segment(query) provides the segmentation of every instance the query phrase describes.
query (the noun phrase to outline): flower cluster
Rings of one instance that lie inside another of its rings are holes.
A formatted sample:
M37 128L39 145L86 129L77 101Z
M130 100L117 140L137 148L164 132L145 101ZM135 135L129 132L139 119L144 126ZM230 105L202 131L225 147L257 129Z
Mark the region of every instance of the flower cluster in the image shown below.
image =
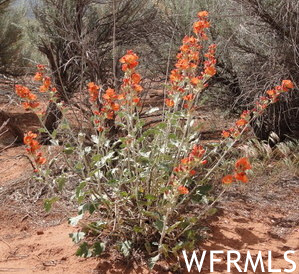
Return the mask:
M252 168L248 159L249 158L244 157L237 160L237 162L235 164L235 169L234 174L229 174L222 178L222 182L225 184L230 184L236 181L240 181L244 183L246 183L248 182L248 178L246 174L246 171L251 169Z
M97 101L97 100L99 96L99 92L100 86L97 85L93 82L91 82L87 84L88 89L90 97L90 100L93 102Z
M30 91L30 89L24 86L20 85L16 85L15 87L15 91L17 95L21 98L25 100L26 101L21 103L25 109L33 109L37 108L40 104L37 100L37 96ZM37 71L33 78L34 81L40 82L44 83L39 87L39 91L41 92L45 92L49 91L53 94L57 92L56 88L52 87L52 83L50 77L45 76L44 72L45 70L45 66L43 65L37 65Z
M140 74L138 74L135 70L135 69L139 63L138 62L139 57L131 50L129 50L126 55L125 55L119 60L122 64L122 69L125 73L125 75L121 87L120 100L122 100L122 104L131 106L137 105L140 101L140 92L144 90L143 89L140 84L141 78Z
M207 40L208 38L206 34L205 30L210 27L210 24L208 20L207 19L209 15L210 14L206 11L202 11L197 14L198 18L200 19L194 23L193 26L193 32L203 39L203 40Z
M172 170L175 174L175 175L173 179L177 179L177 177L187 177L196 175L196 170L194 169L200 165L203 165L207 163L207 160L203 160L203 158L205 154L205 149L200 145L194 145L191 151L187 157L182 159L181 160L179 165ZM187 188L183 186L178 186L178 190L180 194L185 194L189 193L187 191L188 190ZM187 193L183 193L184 192L186 192L187 192Z
M34 157L34 159L35 163L39 166L45 164L47 159L42 156L42 152L40 152L41 145L39 143L36 139L37 138L37 134L33 133L30 131L26 133L23 140L24 144L28 147L26 149L28 153Z
M168 92L169 97L165 99L165 104L169 107L173 107L183 101L183 107L189 109L191 108L195 99L197 94L204 89L207 85L205 82L214 75L216 74L216 70L215 66L216 62L215 55L216 45L210 45L208 51L204 56L206 59L203 64L205 69L199 75L197 72L200 61L200 51L202 47L199 42L207 38L205 31L210 25L207 20L208 12L204 11L198 13L199 21L195 22L193 30L197 37L191 36L186 36L184 37L182 46L180 47L180 51L177 55L177 61L175 65L176 68L171 71L169 79L171 86Z
M113 120L115 119L115 111L117 111L120 109L120 105L116 102L118 101L120 96L116 93L114 89L108 88L104 94L103 97L103 103L101 108L100 111L94 111L94 113L97 117L94 122L97 124L101 124L98 128L99 132L104 130L103 125L103 121L104 119Z
M241 135L241 132L246 128L249 123L252 116L257 116L262 114L269 105L274 103L278 101L281 94L288 91L293 88L294 88L294 84L289 80L283 80L281 85L277 86L273 89L269 90L266 91L267 96L261 96L257 102L256 101L255 106L254 108L250 110L246 110L241 114L240 119L236 121L235 126L229 129L222 132L222 136L225 138L230 138L228 137L237 138Z
M216 46L217 45L214 44L210 45L208 51L205 55L205 56L207 59L204 63L204 74L210 77L214 76L216 73L216 67L215 69L216 61L215 56L216 50Z
M21 98L25 100L25 102L22 102L23 107L26 109L35 108L39 106L39 103L36 101L37 97L37 96L30 91L30 89L24 86L20 85L16 85L15 87L15 91L17 95Z
M38 82L42 82L42 84L39 88L39 91L42 93L49 91L53 92L53 93L57 92L57 91L55 87L52 87L52 82L50 77L46 76L45 75L45 67L46 66L38 64L40 65L37 65L37 70L38 70L33 78L34 81Z
M120 93L117 93L114 89L108 88L105 92L102 97L102 102L100 110L93 111L96 116L94 121L98 126L99 132L104 130L103 124L105 119L114 120L116 116L115 112L120 110L122 106L136 106L140 102L140 98L139 94L144 89L140 86L141 76L135 70L138 64L139 57L131 50L129 50L126 55L125 55L120 59L120 63L122 63L122 69L125 73L124 79L120 89ZM99 89L101 88L92 82L88 84L88 89L91 101L96 101L99 96Z

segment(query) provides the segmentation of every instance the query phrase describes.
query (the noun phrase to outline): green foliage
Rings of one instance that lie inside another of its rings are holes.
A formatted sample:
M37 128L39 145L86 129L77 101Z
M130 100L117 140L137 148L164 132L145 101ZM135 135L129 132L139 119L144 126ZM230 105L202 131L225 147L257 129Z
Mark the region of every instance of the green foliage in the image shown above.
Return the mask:
M0 60L0 73L4 74L15 75L22 74L23 70L26 63L23 58L23 54L22 50L23 44L22 40L23 36L23 31L20 25L21 19L24 13L20 10L17 10L11 7L10 6L11 1L2 1L2 4L0 3Z

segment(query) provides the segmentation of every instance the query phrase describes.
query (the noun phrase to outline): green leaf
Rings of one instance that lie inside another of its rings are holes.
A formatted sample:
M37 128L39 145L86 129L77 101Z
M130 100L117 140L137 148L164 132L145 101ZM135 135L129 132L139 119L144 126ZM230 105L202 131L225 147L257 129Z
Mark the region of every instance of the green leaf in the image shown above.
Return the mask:
M56 140L57 134L58 133L56 129L52 132L51 136L54 140L55 138Z
M88 226L87 229L94 228L94 229L99 231L105 228L107 224L107 222L99 221L95 222L93 222L89 224L89 228Z
M95 162L101 161L99 160L103 157L99 154L96 154L92 156L92 161Z
M211 216L217 213L218 209L217 211L217 208L212 208L208 210L207 213L207 214Z
M179 243L175 245L172 249L172 252L175 254L173 255L177 255L177 252L182 249L184 248L184 244L181 240Z
M41 133L47 133L47 130L44 128L40 128L37 130Z
M53 204L59 200L59 199L58 197L54 197L50 199L45 199L44 202L44 207L47 213L48 212L51 210Z
M82 181L76 189L76 196L78 199L80 195L81 196L82 193L81 192L86 185L86 183L84 180L83 183Z
M70 218L69 219L69 224L73 226L76 226L81 219L83 218L83 214L80 214L80 215Z
M81 244L76 252L76 255L82 257L87 258L92 256L92 253L89 246L86 242L85 242Z
M58 177L56 180L56 182L58 186L59 191L63 191L62 190L67 180L64 176L60 176L62 177Z
M75 147L72 146L68 144L66 144L64 149L63 152L68 155L72 154L75 150Z
M84 165L80 162L78 162L75 166L76 169L80 171L84 169Z
M105 250L105 244L101 242L96 242L93 246L93 255L98 256L102 254Z
M159 214L154 212L148 211L143 211L143 214L148 217L150 217L154 219L159 219L160 218Z
M179 221L177 222L171 226L167 229L166 233L170 233L179 226L179 225L183 222Z
M168 245L164 244L162 244L159 249L160 251L161 252L162 252L165 257L167 257L169 252L169 250Z
M74 233L70 233L69 235L72 239L73 242L77 244L82 240L83 240L86 234L83 232L76 232Z
M133 230L135 231L133 232L140 233L144 230L142 228L138 226L134 226Z
M155 265L159 259L160 258L160 254L156 255L158 256L152 257L150 258L148 262L148 265L150 269L153 269Z
M163 122L162 122L158 124L157 127L159 129L165 129L167 127L167 123ZM177 121L176 120L176 122L177 122Z
M146 196L145 194L145 198L148 200L154 201L158 198L157 197L151 194L147 194Z
M121 253L126 257L128 257L130 254L132 246L132 242L131 241L127 241L127 240L123 242L122 241L120 248Z
M163 221L159 220L156 220L154 223L154 227L160 232L162 232L164 224Z
M78 212L80 214L82 214L87 211L91 214L96 210L98 205L90 202L84 204L80 206L79 205Z

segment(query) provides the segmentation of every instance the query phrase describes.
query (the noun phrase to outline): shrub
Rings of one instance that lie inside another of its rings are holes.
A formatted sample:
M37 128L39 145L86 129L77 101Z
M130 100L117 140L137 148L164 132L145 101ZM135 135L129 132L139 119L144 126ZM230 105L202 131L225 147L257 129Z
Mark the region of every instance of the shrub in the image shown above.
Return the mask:
M193 25L194 36L186 36L178 54L175 68L170 73L167 96L162 111L162 121L145 128L146 121L140 118L138 110L142 103L140 96L142 89L140 84L141 76L137 71L139 57L131 50L120 59L124 76L119 91L109 88L104 90L94 82L87 83L89 95L94 108L94 134L90 136L83 132L75 133L67 119L67 110L62 104L58 103L63 116L61 126L51 134L53 144L62 143L62 155L47 161L35 134L30 132L26 134L24 141L36 167L40 181L47 181L55 189L62 190L68 181L76 185L72 198L79 202L78 215L69 219L72 225L80 225L81 229L76 233L71 234L73 241L80 244L76 255L87 257L100 255L106 248L116 248L128 259L135 250L150 258L149 263L151 268L161 256L177 255L181 249L193 249L200 238L202 229L202 218L215 212L214 205L217 200L211 193L213 183L221 173L225 175L222 180L224 186L236 182L248 182L248 172L251 168L248 158L242 157L235 162L232 174L226 175L225 168L231 169L230 164L235 161L231 151L252 120L259 115L283 93L293 87L293 82L286 80L259 100L253 110L244 112L233 128L223 131L223 140L218 144L204 148L200 143L200 132L201 124L197 118L198 108L201 104L201 97L210 80L216 72L215 45L210 45L203 56L199 55L204 46L202 42L208 39L206 32L210 25L207 11L198 12L198 20ZM57 101L56 90L45 73L43 66L39 65L35 80L43 82L39 92L47 92L53 102ZM35 94L25 87L17 86L16 92L24 101L24 107L34 110L38 105ZM53 197L45 200L45 206L48 211L58 197ZM67 173L57 174L52 166L56 164ZM111 124L119 129L117 136L111 134ZM159 111L158 107L147 110L149 114ZM218 197L226 190L225 186Z
M26 61L23 58L23 54L22 50L23 48L23 40L22 42L23 35L23 31L19 24L21 20L23 11L18 11L13 9L9 6L12 1L5 1L1 0L0 3L0 42L1 46L0 51L0 72L1 74L17 76L24 73L24 66L26 65Z

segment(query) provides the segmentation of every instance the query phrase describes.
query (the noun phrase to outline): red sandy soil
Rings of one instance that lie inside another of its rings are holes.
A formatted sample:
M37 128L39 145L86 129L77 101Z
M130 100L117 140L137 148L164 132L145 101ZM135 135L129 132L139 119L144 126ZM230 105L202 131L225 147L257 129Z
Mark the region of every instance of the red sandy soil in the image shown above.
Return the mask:
M47 214L43 211L41 199L42 194L38 193L39 187L33 186L29 179L32 169L29 161L25 155L24 147L20 146L4 150L0 155L0 273L87 273L149 273L145 265L134 263L133 266L128 264L118 256L106 254L101 258L82 259L75 256L76 247L67 235L76 229L68 225L64 206L57 207L51 214ZM229 190L217 206L219 211L208 224L209 230L207 240L198 246L198 250L236 250L242 254L241 269L244 265L244 256L248 250L254 255L260 250L265 257L270 249L273 254L273 268L288 268L292 266L286 262L283 257L284 252L288 250L296 251L295 255L288 257L297 263L297 269L294 273L299 273L299 178L287 171L279 173L269 181L268 175L260 174L249 184L242 187L236 186ZM167 267L165 260L157 266L152 273L173 273ZM215 273L227 273L226 269L225 256L220 257L224 261L216 265ZM210 273L208 261L204 263L202 273ZM187 273L186 267L182 264L183 269L180 273ZM233 268L233 273L238 273L237 269ZM193 266L193 273L198 273ZM254 273L250 271L246 273Z

